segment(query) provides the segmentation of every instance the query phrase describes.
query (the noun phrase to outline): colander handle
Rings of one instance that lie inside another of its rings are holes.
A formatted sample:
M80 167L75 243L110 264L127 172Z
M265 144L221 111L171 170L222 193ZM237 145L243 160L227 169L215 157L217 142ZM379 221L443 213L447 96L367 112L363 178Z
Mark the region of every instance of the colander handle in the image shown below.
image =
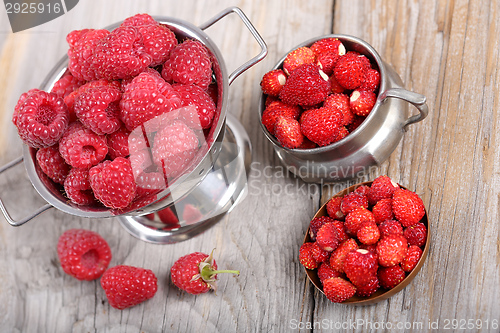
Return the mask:
M240 8L236 7L229 7L218 14L203 24L198 27L202 30L204 30L211 26L215 23L229 14L234 13L238 15L254 37L260 46L261 50L259 54L248 61L239 67L232 73L229 76L228 81L229 85L241 74L254 65L260 61L266 56L268 51L267 46L265 42L258 32L254 27L251 22Z
M426 103L426 97L423 95L400 88L391 88L382 93L380 97L381 97L382 101L388 97L401 99L410 103L418 109L419 114L414 115L405 120L403 124L403 128L406 132L408 126L412 124L420 121L427 117L428 113L428 107Z
M34 212L20 220L16 221L17 220L12 219L5 206L1 198L0 199L0 209L8 223L13 226L18 226L22 225L47 210L54 207L52 205L48 204L41 207ZM24 160L23 156L22 156L14 160L1 167L0 168L0 174L15 166L19 164Z

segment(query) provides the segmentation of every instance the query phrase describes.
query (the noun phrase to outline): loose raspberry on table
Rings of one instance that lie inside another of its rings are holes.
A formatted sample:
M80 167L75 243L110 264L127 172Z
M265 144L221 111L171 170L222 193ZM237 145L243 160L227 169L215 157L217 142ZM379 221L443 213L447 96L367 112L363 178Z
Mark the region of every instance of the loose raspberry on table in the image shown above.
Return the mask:
M157 291L157 278L151 270L137 267L122 265L118 265L107 270L103 275L101 279L101 285L111 306L117 309L122 310L139 304L153 297Z
M60 262L64 272L80 280L94 280L100 277L104 272L110 263L112 256L110 248L107 242L98 234L90 230L76 229L71 229L64 232L59 238L57 246L57 251Z
M69 111L62 98L53 93L49 93L36 89L32 89L26 93L22 94L15 108L12 120L17 129L21 140L27 145L33 148L41 148L55 145L59 140L68 126L69 120Z
M319 68L316 64L303 64L295 69L288 78L279 95L279 98L284 102L292 105L313 106L324 101L330 92L331 87L327 77Z
M89 170L85 168L86 169L76 168L72 168L64 182L64 189L67 196L72 203L79 205L91 205L97 203L97 201L94 195L90 184L89 175Z
M45 174L56 183L63 184L71 168L63 159L59 152L58 145L38 149L36 153L36 159L40 167Z
M91 168L89 174L90 183L93 191L96 198L107 207L115 209L122 209L130 205L136 194L136 184L131 165L129 160L121 157L118 157L112 161L107 160Z
M206 129L211 127L214 116L215 115L216 107L215 103L207 92L198 86L194 85L174 84L173 89L179 94L181 101L181 106L194 106L197 112L199 125L193 128L199 128L201 124L201 128Z
M95 165L104 160L108 152L107 142L105 136L98 135L79 122L75 122L70 124L59 142L59 152L66 162L73 167L80 168L88 168Z

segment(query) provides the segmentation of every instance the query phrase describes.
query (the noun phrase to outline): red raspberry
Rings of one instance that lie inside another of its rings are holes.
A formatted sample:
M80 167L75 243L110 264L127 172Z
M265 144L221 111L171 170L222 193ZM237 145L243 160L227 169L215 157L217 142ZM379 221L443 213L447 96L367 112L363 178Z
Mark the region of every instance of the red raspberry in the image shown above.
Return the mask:
M382 288L387 289L391 289L395 287L404 280L405 276L405 272L403 270L398 264L394 266L386 267L381 267L378 272L378 279L380 284Z
M181 99L181 106L187 106L191 105L195 107L199 119L196 127L206 129L211 127L214 116L215 115L216 107L215 103L206 91L195 85L180 85L176 84L172 86L177 93Z
M323 53L333 53L339 56L345 55L346 51L346 50L344 46L340 40L336 38L324 38L313 43L310 48L314 53L317 57L318 56Z
M356 287L351 283L339 277L334 277L323 280L323 291L328 299L333 302L337 303L341 303L355 295L356 291Z
M401 263L401 268L406 272L411 272L416 266L421 257L423 252L420 247L419 247L415 245L410 245L412 246L409 246L407 254L405 258Z
M98 234L92 231L80 229L71 229L64 232L59 238L57 246L57 252L62 267L65 273L70 275L79 280L85 280L90 281L99 278L107 268L111 260L112 256L110 248L106 241Z
M366 73L369 67L364 60L360 55L353 52L348 52L338 60L334 68L334 74L335 78L340 85L346 89L352 90L358 88L365 81Z
M341 94L335 94L335 93L328 96L324 102L323 106L327 108L331 108L337 110L341 112L343 117L341 123L344 126L348 125L353 121L354 115L351 110L349 104L349 97L345 94L339 93Z
M92 29L85 29L81 30L76 30L69 33L66 38L69 45L68 56L69 59L68 68L71 73L76 79L84 81L91 81L96 79L96 73L93 72L93 63L94 59L93 55L98 43L109 34L109 30L101 29L96 30Z
M105 158L108 152L108 149L105 136L98 135L78 122L76 122L69 125L66 131L59 142L59 150L61 155L67 163L73 167L80 168L88 168L97 164Z
M351 192L343 197L341 204L341 209L343 213L347 215L348 214L359 207L368 208L368 201L366 197L366 196L353 192Z
M360 287L366 285L376 276L378 267L377 260L376 256L368 250L360 249L352 250L349 252L347 254L344 261L343 268L346 275L349 279L356 287Z
M390 198L383 198L385 199L381 199L372 207L372 212L375 218L375 223L379 224L387 220L390 220L394 218L394 215L392 211L392 199Z
M394 192L392 204L394 214L396 218L404 227L408 227L417 223L424 217L425 213L425 208L423 202L419 196L415 193L408 190L402 189L398 189Z
M352 237L339 245L335 251L332 254L330 258L330 266L335 270L341 273L345 273L343 267L345 258L348 253L352 250L357 250L358 246L356 242Z
M118 117L120 112L119 106L119 102L121 98L121 93L117 86L109 84L86 89L76 97L74 104L74 111L79 120L88 128L100 135L109 134L113 133L121 127L121 122Z
M326 209L329 216L335 219L340 219L338 220L344 219L345 216L343 212L341 211L340 206L342 201L342 197L335 197L333 198L332 198L327 202Z
M403 260L406 255L408 248L407 240L401 235L393 234L389 234L380 240L377 244L376 250L377 252L379 263L382 266L386 267L393 266L399 264Z
M286 148L293 149L298 148L302 144L304 139L304 135L302 134L300 125L298 121L292 118L285 117L283 116L279 116L276 121L274 130L275 136L278 141L282 146Z
M379 289L380 285L377 276L375 275L367 284L363 286L357 287L356 294L357 296L364 297L368 297L372 295Z
M301 112L300 107L287 104L282 102L278 100L271 103L267 106L263 112L262 117L262 123L271 134L274 135L274 131L276 122L278 117L282 116L297 120Z
M164 114L180 107L181 105L181 99L178 93L174 90L172 86L166 82L157 74L147 71L135 77L126 87L120 102L121 114L121 119L125 124L128 130L132 131L137 127L158 116Z
M317 232L316 241L319 247L325 251L330 252L334 251L338 247L339 243L337 228L334 224L330 222L323 225Z
M380 237L380 232L378 227L375 222L369 221L364 221L360 226L356 234L359 241L364 244L369 245L371 245L376 244Z
M320 248L317 242L314 242L311 250L312 256L314 260L318 263L328 262L330 257L330 252L324 250Z
M136 194L136 185L129 159L119 157L111 161L107 160L90 169L89 174L90 181L95 197L107 207L115 209L122 209L130 205Z
M73 122L77 120L76 114L74 110L74 106L75 102L78 97L89 89L104 86L110 86L117 89L121 86L117 81L109 81L102 79L88 82L79 87L64 97L64 101L68 107L70 115L70 122Z
M230 273L239 275L239 271L233 270L217 270L217 265L214 259L212 253L209 255L199 252L194 252L178 259L171 268L171 274L172 282L180 289L194 295L208 292L211 289L216 290L217 273Z
M403 234L403 228L399 222L395 220L386 220L379 225L379 229L381 234L381 238L382 238L390 234L404 235Z
M89 175L89 169L72 168L67 177L64 183L65 192L68 197L72 203L79 205L91 205L97 202L95 198L90 184Z
M366 222L373 223L375 224L375 220L372 213L367 209L363 207L359 207L347 214L345 221L345 225L346 231L349 235L357 235L357 233L362 224Z
M380 82L380 73L375 69L369 68L366 73L365 80L361 85L358 90L365 90L374 92L378 89Z
M260 83L261 89L263 93L272 96L277 97L281 91L286 82L286 75L283 70L279 69L275 69L277 70L272 70L264 74L264 75Z
M279 98L284 102L292 105L313 106L324 101L330 92L331 87L327 76L319 68L316 64L304 64L295 69L288 78L279 95Z
M415 245L420 247L424 246L427 238L427 229L426 227L423 223L419 222L415 224L406 228L405 229L403 233L404 237L408 240L408 244L411 245Z
M49 147L57 143L63 134L67 127L69 122L69 112L62 98L58 97L55 93L49 93L37 89L33 89L21 95L14 111L12 120L17 129L21 140L30 147L37 148Z
M51 90L51 93L54 93L60 97L64 98L71 93L76 90L86 82L76 79L69 71L63 75L59 80L55 82Z
M117 309L122 310L139 304L153 297L157 291L157 279L155 275L151 270L137 267L122 265L118 265L107 270L103 275L101 279L101 285L111 306Z
M63 184L71 168L64 160L60 154L59 150L57 145L49 147L41 148L36 152L36 159L40 167L45 174L56 183Z
M313 255L313 248L315 243L311 242L307 242L302 244L299 250L299 262L307 269L312 270L317 268L319 264L314 258Z
M308 47L300 47L287 54L283 62L283 70L287 75L291 75L293 71L302 65L307 64L311 64L315 61L316 57L313 51Z
M312 109L304 113L304 115L301 119L301 130L306 137L320 146L325 146L337 141L338 141L343 117L342 113L340 111L322 107L317 109Z
M400 187L395 183L387 176L381 175L376 178L372 183L367 195L368 200L371 205L375 205L379 200L387 198L391 199L395 190Z
M171 51L169 59L165 62L161 73L163 77L167 82L171 83L175 82L185 84L194 84L203 89L207 89L211 82L212 78L212 65L208 51L202 43L196 40L187 39L182 43L178 45Z
M326 216L321 216L312 219L309 226L309 232L311 240L315 241L316 239L317 233L318 231L324 224L329 223L334 221L335 220L330 217Z
M373 92L364 90L354 90L351 94L349 101L350 103L350 107L353 113L359 116L368 116L376 102L376 96Z
M180 222L177 216L174 212L170 207L167 207L157 212L159 218L162 223L172 225L176 225Z
M318 277L322 283L325 279L327 279L333 277L341 277L342 273L332 269L327 262L322 262L319 266L317 272Z
M126 157L130 155L129 148L129 138L130 132L123 125L121 128L114 132L106 136L108 148L108 153L111 159L115 159L117 157Z

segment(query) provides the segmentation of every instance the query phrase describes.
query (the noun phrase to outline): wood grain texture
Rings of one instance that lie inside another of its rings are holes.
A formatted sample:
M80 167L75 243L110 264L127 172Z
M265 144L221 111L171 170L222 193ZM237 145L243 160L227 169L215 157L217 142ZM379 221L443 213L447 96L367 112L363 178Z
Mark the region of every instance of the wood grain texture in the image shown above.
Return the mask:
M22 227L12 228L0 217L0 332L247 332L338 331L335 325L361 320L373 323L423 323L400 331L411 332L431 331L427 323L439 320L442 329L445 319L472 319L490 323L500 319L500 136L495 134L500 125L498 110L500 106L500 3L494 0L414 0L228 1L158 1L82 0L74 9L56 20L17 34L10 34L6 14L0 9L0 165L20 155L22 147L10 120L17 99L21 93L39 85L52 66L66 51L65 34L75 29L103 27L139 12L175 17L199 25L227 7L235 5L243 10L267 42L269 49L266 59L237 78L230 87L228 111L239 119L249 134L253 147L253 160L249 182L249 193L245 200L218 224L198 237L173 245L158 245L142 242L129 235L114 218L101 220L80 218L52 209ZM410 127L389 159L363 178L326 185L306 184L285 171L261 130L257 115L260 78L288 51L305 40L329 33L351 34L368 41L400 75L407 89L426 95L430 112L427 119ZM298 250L311 217L331 195L354 183L374 178L381 174L387 174L402 185L418 192L424 200L433 230L430 253L422 270L410 285L390 299L371 306L355 307L331 303L309 283L298 259ZM69 228L86 228L100 233L109 243L113 253L111 265L126 264L152 269L158 277L159 288L155 298L133 308L121 311L111 308L98 281L80 282L64 274L58 262L55 245L60 234ZM219 267L241 270L240 277L220 276L218 293L193 296L181 292L170 282L169 269L178 257L193 251L209 252L214 248ZM220 48L230 72L260 51L258 45L238 18L233 14L205 31ZM0 194L16 219L45 202L35 192L22 168L18 167L0 175ZM356 325L354 332L383 331Z

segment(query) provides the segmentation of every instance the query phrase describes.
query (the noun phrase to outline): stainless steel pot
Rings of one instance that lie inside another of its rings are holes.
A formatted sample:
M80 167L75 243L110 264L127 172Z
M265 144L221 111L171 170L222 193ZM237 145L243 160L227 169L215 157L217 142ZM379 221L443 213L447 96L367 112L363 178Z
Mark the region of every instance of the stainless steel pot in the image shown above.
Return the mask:
M318 37L307 41L295 47L310 46L320 39L332 37L341 40L347 50L356 51L368 57L377 66L381 76L379 91L376 103L371 112L360 126L343 139L330 145L311 149L288 149L281 146L272 134L268 132L265 126L261 124L265 135L272 144L275 151L282 164L291 172L307 182L321 183L330 182L359 177L368 172L370 167L379 165L387 159L397 146L408 126L424 119L429 114L425 96L404 89L401 79L391 66L384 62L374 48L364 41L353 36L332 34ZM265 95L261 94L259 109L260 118L265 108ZM410 116L407 103L414 105L420 113ZM281 68L286 55L277 64L273 69Z
M155 17L156 20L173 30L179 40L186 37L199 40L208 48L212 58L214 76L218 86L217 109L213 124L206 138L207 143L196 157L196 162L189 172L182 176L155 197L150 204L139 208L119 212L119 215L140 216L160 210L188 197L214 170L214 166L222 150L227 148L227 144L223 144L226 131L226 119L228 103L228 88L235 78L264 58L267 53L267 46L262 38L243 12L238 7L229 7L198 27L181 20L169 17ZM61 188L46 177L37 165L35 155L37 150L24 146L23 155L17 159L0 168L0 174L14 166L23 162L30 180L35 189L45 200L47 204L20 220L13 220L9 214L2 200L0 198L0 208L9 224L16 226L22 225L52 207L73 215L92 218L104 218L117 216L117 212L105 207L89 206L80 206L70 203L64 196ZM231 13L237 14L261 47L260 53L228 75L223 57L217 46L204 31L222 18ZM40 89L49 91L66 70L68 62L66 55L56 65L41 85ZM240 144L242 152L248 154L249 146L249 141L245 140L247 133L242 133L243 139L232 141L236 145ZM119 26L120 22L106 28L111 30ZM242 126L233 125L239 129L244 131ZM170 242L164 237L161 242ZM177 230L182 234L184 230ZM235 196L234 192L229 197ZM232 119L233 123L238 121ZM215 213L211 212L211 217Z

